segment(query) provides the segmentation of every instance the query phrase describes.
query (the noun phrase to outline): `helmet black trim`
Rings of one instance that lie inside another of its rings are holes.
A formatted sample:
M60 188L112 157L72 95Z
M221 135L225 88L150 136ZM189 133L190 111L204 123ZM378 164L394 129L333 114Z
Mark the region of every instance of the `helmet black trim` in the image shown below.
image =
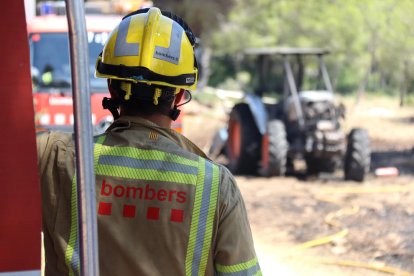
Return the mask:
M139 66L133 67L120 65L116 65L108 64L102 62L100 57L97 62L96 69L100 74L107 75L111 75L116 76L123 79L127 79L136 80L137 82L142 81L155 82L159 81L179 86L190 86L196 82L197 74L184 74L176 76L167 76L156 73L145 67Z

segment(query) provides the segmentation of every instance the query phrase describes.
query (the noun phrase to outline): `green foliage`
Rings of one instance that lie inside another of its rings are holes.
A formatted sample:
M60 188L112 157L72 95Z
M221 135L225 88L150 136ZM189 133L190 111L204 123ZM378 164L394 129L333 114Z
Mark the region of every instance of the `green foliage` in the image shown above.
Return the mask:
M406 105L413 106L414 106L414 95L409 95L406 99Z
M238 61L246 48L257 47L287 46L292 47L328 47L334 52L327 60L327 65L330 70L336 90L340 92L348 92L363 88L367 90L397 90L405 87L409 92L414 90L414 76L411 69L414 63L414 18L411 14L414 10L414 1L408 0L252 0L236 0L234 8L230 11L227 22L221 25L220 30L214 33L212 39L215 56L231 56ZM213 72L211 84L218 85L219 79L224 82L227 78L225 74L234 79L234 65L230 62L225 62L220 65L214 64L220 71L220 78ZM240 68L250 72L248 66Z
M232 77L226 78L219 86L218 84L218 88L229 90L241 91L245 91L250 90L249 88L249 84L251 80L251 76L249 72L243 71L239 72L237 72L235 78L230 78Z
M192 95L193 99L194 100L206 106L215 106L217 103L218 99L216 95L212 93L211 94L203 92L204 91L198 91L197 93L193 93Z
M236 72L236 67L234 64L234 60L231 55L224 55L213 59L210 65L210 69L212 73L209 79L209 84L214 87L218 86L228 78L231 78L235 76Z
M154 5L165 10L171 11L183 18L191 27L196 36L201 37L204 45L210 45L209 38L211 34L219 29L221 24L223 24L228 12L232 9L234 0L228 0L224 1L218 0L211 0L207 1L203 0L177 0L173 1L169 0L153 0Z

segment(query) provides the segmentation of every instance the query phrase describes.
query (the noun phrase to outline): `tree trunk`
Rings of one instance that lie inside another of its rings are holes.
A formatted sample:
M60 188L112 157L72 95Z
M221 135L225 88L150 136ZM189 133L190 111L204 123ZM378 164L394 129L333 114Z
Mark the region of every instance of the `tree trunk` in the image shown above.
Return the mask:
M204 47L201 53L199 68L200 72L199 71L200 77L200 78L198 82L198 89L201 90L208 84L208 82L210 74L210 62L212 53L212 49L209 47Z
M408 74L408 62L407 60L405 61L404 62L403 78L400 88L401 86L400 95L400 107L403 107L405 104L405 99L407 94L408 82L409 77Z
M368 67L370 68L368 68L364 78L361 82L359 86L359 87L356 99L355 105L358 105L360 101L363 97L365 95L366 89L371 72L371 66Z

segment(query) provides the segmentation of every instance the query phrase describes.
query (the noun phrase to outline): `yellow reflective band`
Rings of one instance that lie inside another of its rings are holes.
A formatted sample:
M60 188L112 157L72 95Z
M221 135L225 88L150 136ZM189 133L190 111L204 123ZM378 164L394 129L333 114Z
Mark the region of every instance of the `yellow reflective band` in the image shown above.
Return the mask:
M80 275L79 237L78 214L78 202L77 187L76 172L72 178L71 197L71 222L69 238L68 245L65 252L65 261L69 271L70 276ZM94 164L96 169L97 162L100 152L102 148L102 144L107 136L103 135L97 138L98 139L94 146Z
M196 243L196 239L199 220L199 217L203 192L205 172L205 164L206 160L200 158L196 189L196 192L194 202L193 210L191 220L190 232L187 251L186 258L186 275L188 276L192 275L192 267L194 258L194 254Z
M188 159L175 154L162 152L157 150L142 149L129 147L113 147L102 145L95 145L95 172L97 175L110 176L140 180L174 182L182 184L186 184L195 185L197 180L198 168L198 162L194 160Z
M189 241L187 250L186 261L186 275L204 275L206 270L209 255L212 241L213 228L218 196L219 180L219 168L212 163L200 157L195 199L191 221Z
M215 216L218 197L219 179L219 169L217 165L213 165L212 177L212 181L211 186L212 184L209 206L207 217L207 222L206 231L204 235L203 249L202 254L199 272L199 275L204 275L207 264L209 252L211 247L213 230L214 220Z
M99 164L95 170L96 174L104 176L110 176L140 180L157 181L174 182L182 184L186 184L195 185L196 180L198 176L166 171L160 171L156 169L141 169L129 168L121 166L105 165Z
M76 172L72 180L71 195L71 219L70 234L68 243L65 254L65 261L67 266L69 270L69 275L72 276L76 275L80 275L79 253L78 228L78 208L77 191Z
M95 144L94 145L94 166L95 170L96 170L98 163L99 157L101 153L103 147L103 143L107 136L103 135L99 137L98 138Z
M215 265L219 276L245 276L258 275L256 276L262 275L262 274L258 261L257 257L255 257L255 258L246 262L234 265L227 266L218 264Z

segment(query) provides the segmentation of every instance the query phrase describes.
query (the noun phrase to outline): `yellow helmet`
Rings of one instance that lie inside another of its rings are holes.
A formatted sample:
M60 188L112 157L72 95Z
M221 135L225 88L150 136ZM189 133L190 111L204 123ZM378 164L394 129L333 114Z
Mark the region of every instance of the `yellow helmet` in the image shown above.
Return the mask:
M195 37L189 28L182 19L168 12L161 12L158 8L152 7L153 8L139 10L124 17L118 26L113 30L108 39L101 55L97 58L95 76L103 78L122 80L136 83L138 82L192 90L196 89L198 72L197 63L194 54Z

